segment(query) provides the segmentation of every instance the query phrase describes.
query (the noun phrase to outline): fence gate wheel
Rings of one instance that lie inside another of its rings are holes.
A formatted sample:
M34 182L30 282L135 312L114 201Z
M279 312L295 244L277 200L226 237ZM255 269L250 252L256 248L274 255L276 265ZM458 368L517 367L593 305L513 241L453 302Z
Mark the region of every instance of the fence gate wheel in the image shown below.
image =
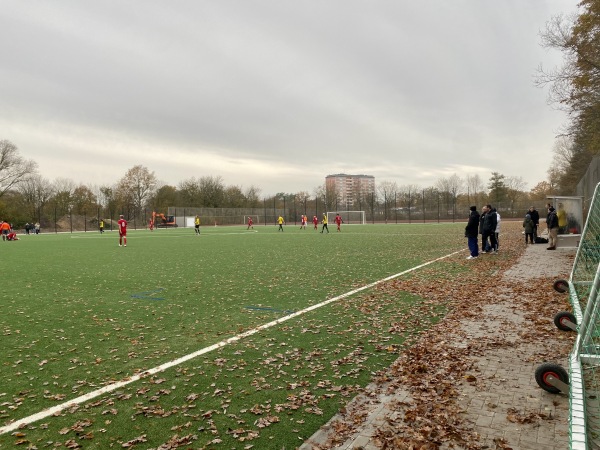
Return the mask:
M560 280L556 280L553 284L553 287L557 292L562 293L568 292L569 288L569 285L567 281L562 279L558 279Z
M537 383L541 388L550 393L557 394L561 392L558 388L549 383L549 377L551 376L567 384L569 383L569 378L567 372L562 366L552 363L544 363L537 368L535 372L535 378Z
M568 322L571 322L576 325L577 323L576 317L570 312L563 311L558 313L554 317L554 323L557 328L562 331L576 331L568 326Z

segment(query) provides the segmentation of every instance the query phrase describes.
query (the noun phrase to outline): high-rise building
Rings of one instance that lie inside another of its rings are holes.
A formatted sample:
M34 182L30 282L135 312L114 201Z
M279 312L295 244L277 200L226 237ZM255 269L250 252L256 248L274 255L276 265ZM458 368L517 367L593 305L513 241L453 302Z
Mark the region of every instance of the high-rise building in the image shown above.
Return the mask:
M336 174L326 176L326 188L328 193L335 193L339 202L344 205L350 206L357 205L368 196L372 195L375 191L375 177L370 175L358 175Z

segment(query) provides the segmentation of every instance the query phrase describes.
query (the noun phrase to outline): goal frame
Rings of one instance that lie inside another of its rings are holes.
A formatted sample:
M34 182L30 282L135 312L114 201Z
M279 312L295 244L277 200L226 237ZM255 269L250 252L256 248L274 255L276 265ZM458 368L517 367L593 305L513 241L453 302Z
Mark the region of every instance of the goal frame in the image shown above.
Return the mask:
M339 214L342 218L342 223L347 224L353 224L366 225L366 215L364 210L360 211L342 211L338 211L330 212L331 211L326 212L328 223L333 224L336 215Z
M248 222L248 218L251 217L253 220L253 225L258 225L260 222L260 215L244 215L243 218L242 224L247 226Z

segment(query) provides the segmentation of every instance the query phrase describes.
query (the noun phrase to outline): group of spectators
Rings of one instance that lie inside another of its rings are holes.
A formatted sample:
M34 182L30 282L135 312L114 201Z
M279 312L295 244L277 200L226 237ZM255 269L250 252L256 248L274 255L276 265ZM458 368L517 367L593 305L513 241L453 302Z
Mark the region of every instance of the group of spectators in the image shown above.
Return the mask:
M468 224L465 229L465 238L467 236L470 255L467 259L473 259L478 257L480 252L479 249L478 236L481 235L481 253L492 254L497 254L499 246L499 238L501 217L497 210L489 204L483 206L481 215L477 210L476 206L471 206Z
M488 204L483 207L481 215L477 210L476 206L471 206L469 218L465 231L465 236L468 240L468 245L470 252L470 256L466 259L473 259L478 257L480 253L487 253L494 254L498 253L499 241L500 223L501 219L500 214ZM549 202L546 206L547 210L546 222L548 231L548 239L540 240L539 233L539 224L540 216L538 211L532 205L527 212L523 224L526 245L544 242L549 244L546 250L555 250L557 242L557 235L560 234L561 227L566 228L566 219L561 217L560 210L558 213ZM481 235L481 252L479 249L478 236ZM565 223L561 224L561 220Z
M546 204L547 211L546 222L548 234L547 242L550 243L546 250L556 250L557 239L557 235L565 232L564 230L567 224L566 219L566 214L560 203L559 206L559 212L556 211L551 203ZM532 205L527 213L523 223L526 245L530 242L531 244L546 242L546 240L539 240L539 213Z
M26 223L25 226L25 234L39 234L40 232L40 226L39 222L34 223L36 224L30 223Z

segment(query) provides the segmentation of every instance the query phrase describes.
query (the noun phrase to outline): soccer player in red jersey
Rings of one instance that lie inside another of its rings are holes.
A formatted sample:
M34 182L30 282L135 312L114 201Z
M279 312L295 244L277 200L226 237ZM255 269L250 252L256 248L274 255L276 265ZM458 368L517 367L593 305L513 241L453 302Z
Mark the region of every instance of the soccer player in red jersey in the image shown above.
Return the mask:
M334 220L337 226L337 231L339 232L341 231L340 227L342 222L343 222L341 216L338 214L336 214L336 216Z
M253 221L252 217L248 217L248 225L247 230L251 228L253 229Z
M120 219L118 220L119 234L119 247L128 245L127 244L127 240L126 236L127 232L127 221L125 220L123 215L120 215Z
M314 230L318 230L318 219L316 215L314 217L313 215L313 220Z

